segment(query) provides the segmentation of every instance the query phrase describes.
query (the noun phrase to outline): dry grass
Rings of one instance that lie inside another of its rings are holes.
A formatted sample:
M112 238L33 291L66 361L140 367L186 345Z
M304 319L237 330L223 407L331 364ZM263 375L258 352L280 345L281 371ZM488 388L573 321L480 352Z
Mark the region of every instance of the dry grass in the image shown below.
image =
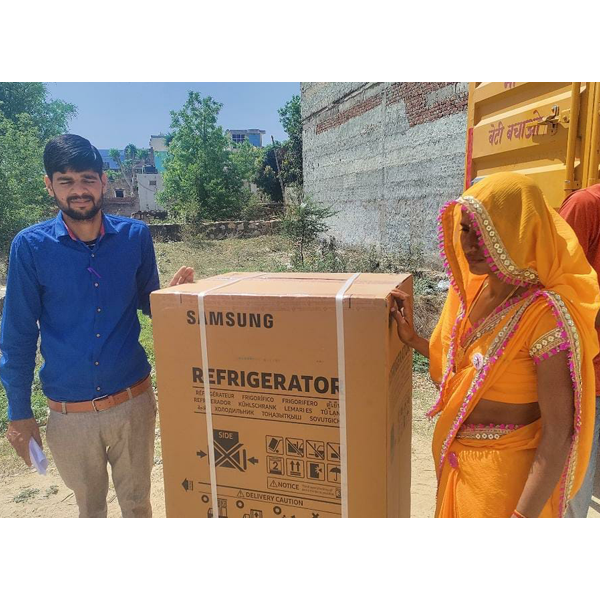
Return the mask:
M244 239L231 239L216 241L207 241L197 238L191 242L155 242L155 249L161 284L166 285L169 279L177 270L182 265L194 267L196 278L207 277L231 271L254 271L277 272L288 270L290 264L291 248L288 241L280 236L275 235Z

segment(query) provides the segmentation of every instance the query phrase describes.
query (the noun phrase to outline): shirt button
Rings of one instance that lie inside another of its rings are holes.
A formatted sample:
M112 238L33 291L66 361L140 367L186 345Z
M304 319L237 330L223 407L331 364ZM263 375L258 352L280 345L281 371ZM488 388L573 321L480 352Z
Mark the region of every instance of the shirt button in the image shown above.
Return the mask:
M101 389L101 387L99 386L95 388L97 389L95 390L100 391Z
M100 313L102 309L101 308L97 308L97 312Z
M94 364L96 365L94 366L98 366L99 364L99 363L97 360Z
M96 336L98 338L100 338L101 334L97 333Z
M91 255L92 258L95 258L95 254L93 252Z
M98 287L99 285L98 281L97 283L96 281L94 284L95 287Z

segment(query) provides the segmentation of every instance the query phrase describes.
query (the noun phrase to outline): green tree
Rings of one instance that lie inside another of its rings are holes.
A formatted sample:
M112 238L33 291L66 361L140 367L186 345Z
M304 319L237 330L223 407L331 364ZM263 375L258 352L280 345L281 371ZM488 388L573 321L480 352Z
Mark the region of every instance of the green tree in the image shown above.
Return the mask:
M44 143L55 136L66 132L69 121L76 115L76 109L74 105L60 100L49 100L49 93L45 84L37 82L2 82L0 86L0 110L6 119L15 124L19 124L18 117L22 114L29 115L30 123L37 128L38 138Z
M282 145L277 142L263 148L261 153L261 157L258 163L258 168L254 180L257 186L270 198L272 202L283 202L283 196L280 182L278 178L278 173L275 152L278 152L277 157L281 162L282 154Z
M6 253L14 236L20 229L49 216L52 203L45 189L43 178L43 147L40 143L38 130L30 116L22 113L13 120L9 120L0 113L0 254Z
M278 110L280 121L289 139L283 143L284 152L278 156L283 179L286 186L292 184L301 186L303 182L302 141L302 131L301 108L300 96L295 95L284 106Z
M144 164L149 156L149 151L145 149L138 149L135 145L130 143L124 148L123 153L124 159L121 158L121 154L119 150L115 148L109 149L109 157L118 164L121 177L127 184L131 196L135 195L136 187L136 168ZM115 181L114 175L111 181Z
M196 221L204 219L218 220L238 216L247 197L242 188L242 178L231 157L230 141L216 121L223 105L209 97L202 97L199 93L190 91L186 102L181 111L171 111L171 138L165 163L164 188L157 196L158 201L167 207L171 213L184 216L187 220Z
M299 192L296 197L292 197L287 205L282 223L282 230L285 236L292 241L295 247L295 261L304 268L307 251L314 246L321 234L327 232L329 227L326 220L338 214L332 208L318 203Z
M258 168L261 157L261 150L245 140L242 144L236 144L231 151L231 160L236 167L239 175L244 181L253 182Z
M69 120L76 114L75 106L59 100L50 100L46 86L41 83L0 83L0 254L6 252L15 234L22 228L49 217L52 213L53 202L47 193L43 181L43 152L46 142L52 137L66 132Z

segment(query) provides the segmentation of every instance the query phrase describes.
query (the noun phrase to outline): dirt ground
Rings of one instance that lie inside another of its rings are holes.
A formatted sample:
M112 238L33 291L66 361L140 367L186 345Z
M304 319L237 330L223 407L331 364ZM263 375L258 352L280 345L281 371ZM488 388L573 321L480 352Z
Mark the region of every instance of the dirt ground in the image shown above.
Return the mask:
M16 458L6 439L0 440L0 517L77 517L77 506L72 492L65 486L51 461L46 477L30 470ZM431 451L431 441L433 426L424 415L432 403L435 395L435 389L424 374L415 373L413 379L413 430L411 498L411 517L428 518L433 516L435 505L435 474ZM157 428L156 433L156 453L155 464L152 474L152 501L154 517L165 517L165 509L159 432ZM594 497L587 517L600 517L600 468L597 473ZM108 517L120 517L120 510L114 489L111 484L108 497Z

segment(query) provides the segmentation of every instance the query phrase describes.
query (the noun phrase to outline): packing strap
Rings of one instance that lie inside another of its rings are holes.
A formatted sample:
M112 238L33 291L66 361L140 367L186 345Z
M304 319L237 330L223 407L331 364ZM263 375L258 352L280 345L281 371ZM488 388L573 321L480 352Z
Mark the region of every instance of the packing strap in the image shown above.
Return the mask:
M203 379L205 395L205 406L209 463L213 518L219 518L216 469L214 450L214 441L212 417L212 408L210 382L208 374L209 372L209 362L207 340L204 301L205 296L209 293L236 283L243 280L260 276L262 274L253 274L236 278L220 284L198 293L198 315L200 326L202 358L203 371L204 375Z
M341 486L342 518L348 518L348 488L347 447L346 404L346 371L344 335L343 304L344 297L347 291L362 273L355 273L348 279L336 295L337 351L338 356L339 408L340 448L341 476Z

